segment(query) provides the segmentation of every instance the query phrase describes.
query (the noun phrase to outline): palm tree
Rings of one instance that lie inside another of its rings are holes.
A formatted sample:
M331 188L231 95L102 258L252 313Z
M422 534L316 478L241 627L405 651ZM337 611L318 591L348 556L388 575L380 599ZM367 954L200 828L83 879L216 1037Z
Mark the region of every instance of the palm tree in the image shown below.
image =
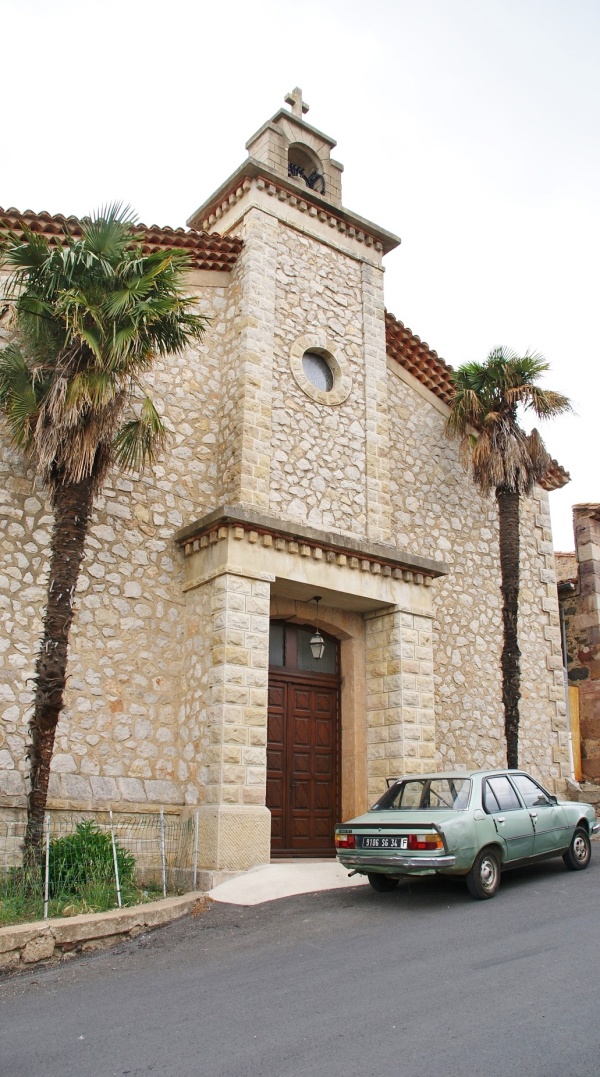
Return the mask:
M23 229L25 238L6 232L0 251L0 264L9 270L6 298L10 306L13 338L0 353L0 411L4 413L12 442L27 456L49 491L54 514L47 596L42 636L35 669L35 690L30 729L30 786L25 847L35 854L39 848L56 727L63 704L70 629L74 612L73 601L95 496L112 466L137 472L155 457L165 441L165 428L155 407L139 381L151 367L154 357L180 353L187 344L200 338L207 323L192 310L193 299L184 292L185 272L189 265L185 251L160 251L145 256L130 208L114 204L83 221L81 239L65 235L59 246L51 246L45 237Z
M508 767L518 767L520 676L520 652L518 641L519 562L520 545L519 524L519 498L531 494L535 485L542 480L552 462L536 428L528 435L519 424L519 408L533 412L538 419L546 419L571 410L570 401L562 394L541 388L536 382L550 367L541 355L527 353L521 357L508 348L501 347L492 351L484 363L467 363L452 373L455 391L446 425L447 434L461 438L460 454L463 465L472 469L473 482L485 496L494 491L498 508L501 581L503 604L502 690Z

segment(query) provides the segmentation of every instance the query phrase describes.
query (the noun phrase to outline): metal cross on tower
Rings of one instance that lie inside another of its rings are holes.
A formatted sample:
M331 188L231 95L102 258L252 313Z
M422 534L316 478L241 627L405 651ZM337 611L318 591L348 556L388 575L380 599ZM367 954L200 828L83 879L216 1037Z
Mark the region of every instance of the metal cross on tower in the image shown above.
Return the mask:
M287 94L285 98L285 103L291 106L293 115L301 119L303 114L307 113L309 110L309 105L302 99L302 90L297 86L292 92Z

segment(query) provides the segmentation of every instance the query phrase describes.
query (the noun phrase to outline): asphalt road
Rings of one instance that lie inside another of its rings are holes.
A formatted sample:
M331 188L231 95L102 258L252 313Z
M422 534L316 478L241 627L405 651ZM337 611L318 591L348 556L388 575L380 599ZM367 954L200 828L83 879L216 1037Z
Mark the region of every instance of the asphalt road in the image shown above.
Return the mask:
M496 899L482 903L469 898L460 881L434 879L402 884L395 893L378 895L366 887L295 897L249 908L215 904L203 916L182 921L106 952L76 959L55 968L40 968L0 981L0 1077L141 1077L355 1077L438 1077L596 1077L600 1072L599 924L600 848L595 858L587 872L569 873L559 860L505 876Z

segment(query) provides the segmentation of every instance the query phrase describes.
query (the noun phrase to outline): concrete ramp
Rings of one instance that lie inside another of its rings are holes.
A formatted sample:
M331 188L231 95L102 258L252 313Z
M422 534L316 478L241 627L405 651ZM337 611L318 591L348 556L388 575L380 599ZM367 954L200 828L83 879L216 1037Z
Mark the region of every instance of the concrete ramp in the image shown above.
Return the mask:
M281 861L259 866L224 882L209 891L209 896L216 901L246 906L250 906L299 894L363 885L368 885L365 876L354 876L349 879L347 870L334 860L295 860L293 861Z

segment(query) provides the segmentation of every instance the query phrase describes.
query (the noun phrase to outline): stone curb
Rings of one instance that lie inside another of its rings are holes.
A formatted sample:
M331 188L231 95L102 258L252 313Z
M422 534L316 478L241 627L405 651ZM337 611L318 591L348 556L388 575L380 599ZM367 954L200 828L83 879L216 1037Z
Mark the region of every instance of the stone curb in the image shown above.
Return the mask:
M203 892L195 891L184 895L123 909L116 909L98 913L56 918L0 928L0 973L54 958L62 959L71 954L109 947L126 938L133 938L146 930L160 926L190 913L196 914L206 909L212 900Z

